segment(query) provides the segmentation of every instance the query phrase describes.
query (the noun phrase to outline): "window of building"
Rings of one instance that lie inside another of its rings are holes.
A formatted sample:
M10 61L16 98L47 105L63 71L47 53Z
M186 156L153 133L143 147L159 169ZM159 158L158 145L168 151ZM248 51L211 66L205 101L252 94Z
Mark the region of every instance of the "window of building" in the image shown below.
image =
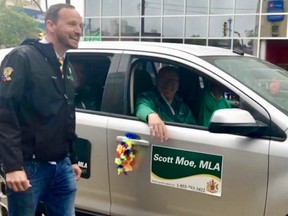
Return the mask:
M235 13L240 14L257 13L259 13L260 3L260 1L258 0L236 0Z
M185 26L186 24L185 33L185 37L207 37L207 16L194 16L192 17L186 17L186 19Z
M85 3L85 16L100 16L100 0L86 0Z
M224 48L229 49L231 49L231 40L229 39L209 39L208 42L208 46L212 46Z
M84 21L84 40L86 36L92 36L90 37L96 36L96 37L101 35L100 20L100 18L85 18Z
M208 0L186 0L186 14L189 15L207 15L208 13Z
M183 43L183 38L164 38L163 37L162 42L173 43Z
M141 12L141 5L140 0L132 0L134 1L128 0L122 0L121 3L122 1L121 10L121 16L140 16Z
M111 0L102 0L102 6L101 4L102 8L102 16L119 16L119 1Z
M233 14L234 10L234 1L232 0L226 1L228 0L210 0L210 14Z
M163 20L163 37L183 37L183 32L184 34L183 27L184 17L164 17Z
M146 37L142 37L141 40L141 41L152 42L161 42L161 39L159 38L154 38L150 37L152 38L147 37L146 39Z
M234 37L257 37L258 35L259 17L258 15L243 15L241 16L239 15L234 17L234 20L232 20L232 24L234 21ZM245 23L245 25L242 24Z
M229 16L210 16L209 19L209 34L208 32L209 37L231 37L233 29L233 22L229 23L229 20L232 18ZM223 26L226 25L225 27ZM225 23L227 24L224 24Z
M145 17L144 20L144 27L143 31L141 35L147 37L160 37L161 35L161 18L159 17Z
M161 14L161 0L148 0L150 1L145 1L144 8L145 8L143 16L144 15L153 15L160 16Z
M119 36L119 28L120 30L119 20L118 18L102 18L102 36Z
M184 43L187 44L203 45L206 45L207 41L206 39L202 39L192 38L188 39L190 38L186 39L185 39Z
M239 49L243 51L245 53L252 55L257 55L257 40L255 39L241 39L243 38L236 39L236 37L233 41L233 49Z
M163 0L163 15L184 15L184 0Z
M121 36L139 36L140 22L140 17L136 17L138 18L122 18L121 21Z

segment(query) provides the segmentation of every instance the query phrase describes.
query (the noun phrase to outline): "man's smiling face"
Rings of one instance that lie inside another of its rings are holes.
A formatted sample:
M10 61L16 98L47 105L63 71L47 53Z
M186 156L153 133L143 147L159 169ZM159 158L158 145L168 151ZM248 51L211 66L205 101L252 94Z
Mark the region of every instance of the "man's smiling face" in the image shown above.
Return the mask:
M54 23L54 30L56 42L60 43L63 46L67 49L69 49L78 48L78 44L81 36L82 34L82 19L78 12L74 9L68 8L64 8L59 11L59 15L57 23Z

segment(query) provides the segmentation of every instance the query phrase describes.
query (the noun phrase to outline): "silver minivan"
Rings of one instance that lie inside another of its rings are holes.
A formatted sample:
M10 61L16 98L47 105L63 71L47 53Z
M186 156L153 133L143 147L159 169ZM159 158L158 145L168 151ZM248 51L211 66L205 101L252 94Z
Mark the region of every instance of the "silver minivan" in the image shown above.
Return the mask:
M81 42L78 49L69 51L67 55L74 66L77 93L75 102L77 109L76 117L78 138L76 148L79 158L79 165L84 172L79 182L76 203L77 211L88 214L138 216L280 216L288 215L288 143L287 138L288 130L288 72L267 62L241 52L213 47L191 45L147 42ZM135 102L138 95L155 87L159 68L164 65L172 65L178 68L181 80L179 93L190 108L195 118L197 118L203 93L212 81L225 86L224 96L230 101L232 108L215 111L208 127L170 122L166 122L169 138L166 142L159 142L151 138L148 125L135 117ZM131 143L135 158L131 164L132 170L125 172L119 172L119 164L114 164L117 157L117 146L127 142Z

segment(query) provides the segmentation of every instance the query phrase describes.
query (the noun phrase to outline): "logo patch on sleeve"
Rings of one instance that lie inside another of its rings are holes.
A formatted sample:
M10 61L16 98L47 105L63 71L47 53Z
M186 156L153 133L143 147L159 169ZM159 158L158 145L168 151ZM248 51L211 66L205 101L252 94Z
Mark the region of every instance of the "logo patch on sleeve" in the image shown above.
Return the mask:
M12 80L11 77L12 71L13 73L13 68L9 67L5 67L7 68L4 68L3 73L1 79L3 82L8 82Z

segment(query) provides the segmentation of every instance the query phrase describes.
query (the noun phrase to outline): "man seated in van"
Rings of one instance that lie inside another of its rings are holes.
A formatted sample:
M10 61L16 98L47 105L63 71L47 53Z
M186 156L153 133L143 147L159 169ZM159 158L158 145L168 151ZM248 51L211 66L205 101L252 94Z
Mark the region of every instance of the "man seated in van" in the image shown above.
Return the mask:
M77 108L91 110L95 111L96 110L100 110L100 106L99 91L100 91L97 85L93 85L93 81L92 79L88 77L88 73L91 72L85 68L85 63L80 61L74 61L73 63L73 67L75 71L76 75L76 79L75 84L76 82L75 91L76 89L75 98L75 107Z
M218 83L214 81L210 81L209 86L208 88L204 90L204 94L201 100L200 108L199 113L197 120L200 126L201 125L208 128L213 112L220 109L231 108L231 105L229 101L224 97L225 87L219 83Z
M180 78L178 72L176 68L172 66L165 66L160 69L158 73L157 88L150 91L145 92L139 95L136 102L136 116L143 121L148 123L150 129L150 133L152 137L162 142L168 139L167 129L163 121L177 122L182 123L192 124L196 124L196 122L191 111L188 106L184 103L183 99L177 94L179 88Z

